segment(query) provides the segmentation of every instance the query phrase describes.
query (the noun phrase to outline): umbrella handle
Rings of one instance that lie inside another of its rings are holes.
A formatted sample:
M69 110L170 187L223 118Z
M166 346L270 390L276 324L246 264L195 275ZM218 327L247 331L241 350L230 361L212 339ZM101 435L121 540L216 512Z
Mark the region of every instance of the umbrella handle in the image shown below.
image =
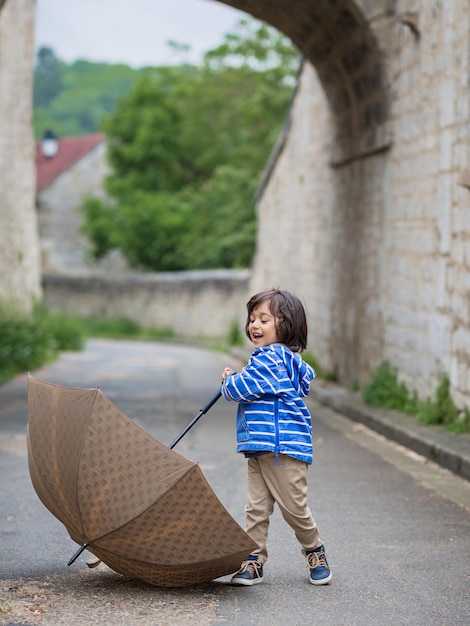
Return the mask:
M168 448L173 449L175 446L181 439L194 425L200 418L203 415L209 411L212 406L218 401L222 394L220 388L215 395L211 398L203 408L201 408L199 412L185 428L174 440Z

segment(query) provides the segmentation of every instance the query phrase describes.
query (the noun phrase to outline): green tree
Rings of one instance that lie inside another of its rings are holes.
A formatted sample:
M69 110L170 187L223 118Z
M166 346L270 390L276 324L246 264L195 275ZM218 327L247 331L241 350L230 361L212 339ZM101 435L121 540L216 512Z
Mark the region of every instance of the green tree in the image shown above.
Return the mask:
M293 79L299 70L299 53L290 40L278 31L260 21L246 18L239 21L235 32L226 35L222 44L205 54L205 63L213 68L231 65L239 66L243 65L262 70L271 69L276 80L293 85Z
M184 186L206 177L209 173L199 171L195 151L196 147L193 141L188 142L183 132L184 114L175 86L190 80L190 76L185 68L163 68L159 71L147 74L140 78L128 96L120 100L115 113L107 118L103 127L109 139L108 159L114 173L107 179L107 190L113 197L122 198L137 189L145 191L178 191Z
M103 127L109 139L108 159L113 171L104 184L111 200L107 203L88 198L81 206L85 217L84 230L89 236L92 254L98 258L114 247L119 248L133 267L160 271L196 268L249 266L254 248L256 223L252 198L260 175L281 128L290 98L299 58L292 45L272 28L242 20L239 33L227 36L224 44L207 55L202 67L180 66L149 70L137 82L127 97L121 99L115 112L105 120Z
M53 50L48 47L41 47L38 52L34 75L33 88L33 101L35 107L47 107L60 92L63 86L63 77L64 65L56 56Z
M50 128L60 136L82 135L98 131L104 116L114 111L119 98L126 95L134 83L145 70L136 70L124 64L113 64L97 63L81 60L68 64L58 60L51 48L39 50L34 79L34 119L35 137L41 137L45 129Z
M251 170L229 165L222 165L215 169L210 181L196 192L192 193L186 202L192 218L191 227L185 230L184 237L180 239L181 254L185 261L186 267L205 269L220 267L234 267L241 268L250 266L256 238L256 222L253 203L253 197L258 179Z

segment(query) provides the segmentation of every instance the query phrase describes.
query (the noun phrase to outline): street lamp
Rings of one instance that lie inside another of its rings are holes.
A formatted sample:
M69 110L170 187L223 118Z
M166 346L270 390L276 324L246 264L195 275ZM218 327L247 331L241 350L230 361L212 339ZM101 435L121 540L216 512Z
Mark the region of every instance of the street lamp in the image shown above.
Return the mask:
M49 159L55 157L58 151L59 147L59 140L57 136L50 130L46 130L42 138L41 147L43 156Z

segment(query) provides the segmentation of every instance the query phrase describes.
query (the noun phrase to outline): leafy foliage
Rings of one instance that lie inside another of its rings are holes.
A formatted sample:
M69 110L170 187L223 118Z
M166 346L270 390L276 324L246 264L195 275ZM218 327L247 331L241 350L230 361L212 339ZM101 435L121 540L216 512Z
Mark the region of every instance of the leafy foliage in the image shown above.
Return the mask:
M408 413L414 415L420 420L429 425L440 425L456 432L470 432L470 412L467 407L460 411L455 405L450 393L450 380L446 373L440 375L437 387L433 398L429 398L425 400L419 400L416 391L411 392L404 382L399 382L397 369L391 366L389 362L384 361L373 374L368 384L363 387L362 396L365 402L371 405Z
M405 383L398 380L398 371L387 361L383 361L379 366L373 375L369 383L364 386L362 395L365 402L372 405L408 413L416 413L418 407L418 403L416 393L411 393Z
M44 311L38 310L35 315L34 322L38 327L43 329L45 333L51 337L57 351L78 351L84 348L85 336L82 324L77 320L62 313L48 314Z
M277 32L262 25L252 26L245 20L240 23L241 34L228 35L226 44L209 53L202 67L181 66L150 69L136 81L128 96L119 100L115 112L104 119L103 128L109 139L108 158L112 171L105 184L109 202L87 198L80 207L85 217L83 229L90 241L90 252L94 258L100 258L113 248L120 248L133 268L160 271L222 267L246 267L251 263L255 241L256 222L253 197L260 175L281 128L292 91L292 80L297 70L298 56L291 44Z
M37 58L37 63L34 74L33 89L33 99L34 107L47 107L61 91L63 87L63 74L65 66L56 56L53 50L47 47L43 47L38 51Z
M72 349L81 349L83 342L83 334L80 327L63 316L47 316L38 308L32 316L25 316L3 304L0 308L0 384L20 372L30 371L55 358L59 350Z
M426 424L435 425L442 425L458 432L470 432L470 411L466 406L462 411L457 408L454 403L450 393L450 380L447 374L443 373L439 376L439 380L433 399L429 398L422 402L417 413L417 417Z
M78 323L85 335L90 337L121 338L135 338L151 340L151 339L160 340L170 339L174 338L174 331L170 328L163 327L161 328L144 328L134 321L124 316L112 317L114 318L90 317L84 317L70 318L72 322Z
M238 22L236 32L227 34L222 44L205 54L205 63L212 67L223 67L229 64L237 66L242 65L263 71L267 69L272 70L270 77L277 82L285 82L293 84L292 80L299 68L299 54L288 39L265 24L256 20L245 18Z
M71 64L67 64L56 57L53 49L43 47L38 50L34 76L34 125L36 138L41 138L46 129L51 129L59 136L71 136L92 133L99 130L103 116L114 111L119 98L125 96L138 78L146 70L135 70L124 64L95 63L82 60L78 60Z
M123 316L109 319L72 317L65 314L48 314L42 307L37 307L31 316L24 315L6 304L0 302L0 385L19 373L31 371L55 359L60 351L69 350L77 351L83 349L86 337L94 336L120 338L134 337L159 340L175 337L173 331L167 328L142 328L135 322Z
M79 135L103 130L108 138L108 159L113 172L104 183L109 201L85 198L81 207L84 218L83 231L89 238L89 255L99 260L114 248L120 249L134 269L161 271L221 267L246 267L251 263L255 242L256 223L253 196L263 169L282 126L299 66L299 55L289 40L275 30L254 19L240 20L234 32L227 35L221 45L207 53L202 65L197 67L182 63L176 66L134 69L122 64L91 63L82 59L66 65L49 47L38 50L34 82L34 111L35 133L39 139L48 128L59 136ZM174 53L185 52L186 46L171 42Z

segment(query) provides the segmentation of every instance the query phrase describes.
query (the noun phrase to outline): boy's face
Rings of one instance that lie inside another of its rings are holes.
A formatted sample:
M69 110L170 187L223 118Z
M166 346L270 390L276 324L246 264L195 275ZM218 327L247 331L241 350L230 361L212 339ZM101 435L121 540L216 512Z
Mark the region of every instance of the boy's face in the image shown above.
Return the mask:
M256 348L267 346L274 343L279 343L276 325L276 319L272 314L269 307L269 303L268 301L261 304L253 310L249 319L248 330L250 337L250 339Z

